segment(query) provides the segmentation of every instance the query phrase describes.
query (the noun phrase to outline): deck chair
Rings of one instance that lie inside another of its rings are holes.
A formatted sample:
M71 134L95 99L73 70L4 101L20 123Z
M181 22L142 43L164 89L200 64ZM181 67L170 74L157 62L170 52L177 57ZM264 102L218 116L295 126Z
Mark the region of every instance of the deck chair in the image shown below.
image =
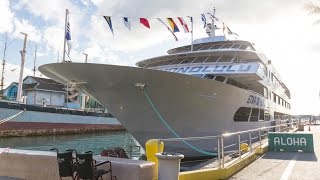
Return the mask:
M102 176L109 173L110 175L110 180L113 180L117 178L115 177L113 177L112 174L112 166L110 161L105 161L97 163L96 162L93 158L93 154L92 151L88 151L87 153L81 154L76 153L76 161L77 173L76 178L79 179L85 179L96 180L100 178L103 179ZM109 169L107 170L101 168L100 170L98 167L105 164L107 164L109 165Z
M74 163L72 153L74 152L70 151L65 152L61 153L60 154L57 148L54 148L49 150L54 151L56 151L57 155L57 159L59 172L60 179L62 180L62 177L70 177L74 180L75 178L74 173L75 175Z

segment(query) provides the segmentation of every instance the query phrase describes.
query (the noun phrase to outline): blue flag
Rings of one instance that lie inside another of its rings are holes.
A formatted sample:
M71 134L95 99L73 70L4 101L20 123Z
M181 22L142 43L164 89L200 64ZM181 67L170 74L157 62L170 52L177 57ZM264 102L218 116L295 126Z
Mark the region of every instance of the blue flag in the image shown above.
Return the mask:
M68 55L70 55L71 45L72 47L71 41L71 37L70 26L69 19L67 23L66 36L65 37L67 41L68 49Z
M111 17L109 16L103 16L105 20L106 20L113 35L114 37L113 27L112 26Z
M201 18L204 24L204 29L206 26L206 19L205 14L201 14Z

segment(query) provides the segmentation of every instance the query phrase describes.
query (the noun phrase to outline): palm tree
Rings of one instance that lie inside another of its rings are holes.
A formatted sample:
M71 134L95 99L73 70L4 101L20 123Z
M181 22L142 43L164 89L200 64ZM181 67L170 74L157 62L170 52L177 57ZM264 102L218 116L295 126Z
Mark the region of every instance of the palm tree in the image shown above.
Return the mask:
M320 14L320 5L317 3L311 1L307 1L309 2L305 3L305 8L308 12L309 10L309 14ZM320 23L320 20L318 20L314 22L314 26L315 25Z

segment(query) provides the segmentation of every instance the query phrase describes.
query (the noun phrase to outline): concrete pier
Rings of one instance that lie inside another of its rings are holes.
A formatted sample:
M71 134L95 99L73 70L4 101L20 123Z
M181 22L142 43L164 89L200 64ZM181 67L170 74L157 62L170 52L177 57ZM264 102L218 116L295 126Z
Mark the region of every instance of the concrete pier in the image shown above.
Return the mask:
M9 149L9 151L2 152L6 149L0 148L0 179L15 180L19 179L34 180L55 180L59 179L58 166L55 152L35 151ZM108 160L112 162L112 174L117 177L117 180L152 180L155 176L154 172L155 164L152 162L115 158L98 156L93 156L97 161L102 160L100 161ZM108 179L105 176L104 179Z
M231 179L251 180L252 179L279 179L283 180L306 179L320 179L320 159L320 126L311 126L310 129L313 134L314 142L314 153L296 152L268 152L248 166L233 176ZM309 131L309 125L305 126L305 131Z

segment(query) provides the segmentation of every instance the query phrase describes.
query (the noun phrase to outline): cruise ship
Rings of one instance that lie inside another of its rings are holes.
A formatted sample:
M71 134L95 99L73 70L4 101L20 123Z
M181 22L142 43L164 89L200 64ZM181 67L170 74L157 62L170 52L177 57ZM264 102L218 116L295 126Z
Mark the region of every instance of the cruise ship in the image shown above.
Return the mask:
M215 36L214 22L207 25L207 33L209 37L195 40L193 44L168 50L168 54L158 57L148 59L138 62L136 67L122 66L88 63L57 63L42 65L39 69L43 74L59 82L66 84L74 83L77 88L96 99L109 110L142 146L150 139L209 136L225 133L251 129L271 125L287 118L290 113L290 91L281 79L279 74L265 54L256 50L252 42L241 40L231 40L223 36ZM205 140L201 141L184 141L177 143L165 143L165 150L183 153L187 157L212 155L217 147L214 140Z

